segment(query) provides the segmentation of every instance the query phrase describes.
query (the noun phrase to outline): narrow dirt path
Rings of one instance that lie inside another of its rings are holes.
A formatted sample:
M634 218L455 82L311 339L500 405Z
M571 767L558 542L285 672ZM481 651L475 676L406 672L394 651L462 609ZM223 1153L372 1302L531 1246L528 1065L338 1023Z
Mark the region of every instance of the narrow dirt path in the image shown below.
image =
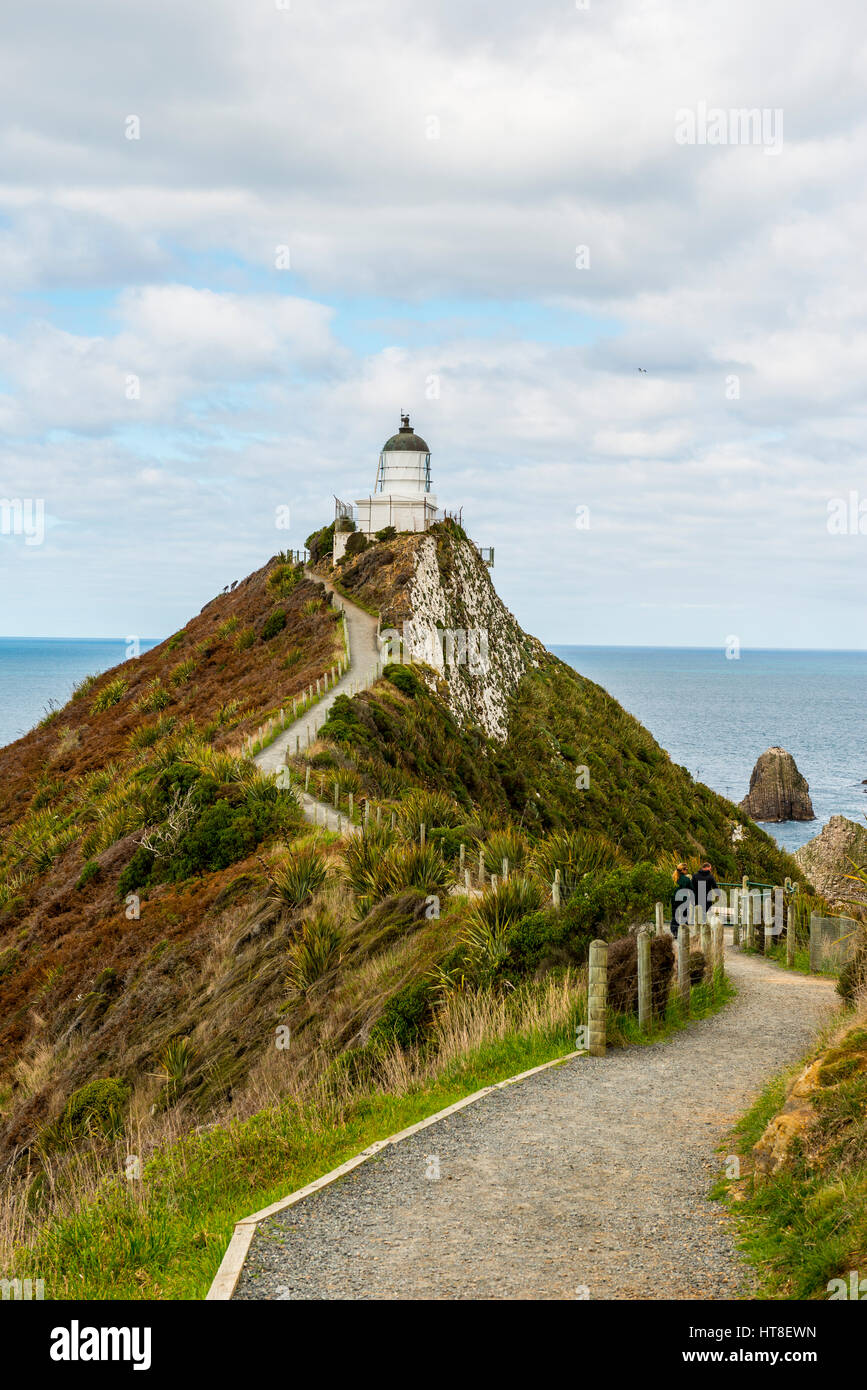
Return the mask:
M801 1055L836 1002L833 982L791 974L767 961L729 949L725 960L739 995L726 1009L656 1045L612 1051L603 1059L580 1058L493 1094L381 1154L258 1228L235 1295L239 1299L617 1299L722 1299L747 1290L749 1277L738 1258L724 1213L706 1195L725 1161L714 1149L769 1076Z
M349 638L350 662L346 672L333 688L252 759L265 774L275 772L284 765L288 753L295 750L297 737L302 749L312 742L338 695L354 693L369 686L376 678L380 656L376 619L338 593L330 581L306 569L307 577L323 584L334 596L334 603L344 612ZM299 797L305 817L309 822L325 825L333 831L338 828L338 816L333 807L322 802L308 793L300 792ZM348 834L357 829L349 824L344 815L341 825Z

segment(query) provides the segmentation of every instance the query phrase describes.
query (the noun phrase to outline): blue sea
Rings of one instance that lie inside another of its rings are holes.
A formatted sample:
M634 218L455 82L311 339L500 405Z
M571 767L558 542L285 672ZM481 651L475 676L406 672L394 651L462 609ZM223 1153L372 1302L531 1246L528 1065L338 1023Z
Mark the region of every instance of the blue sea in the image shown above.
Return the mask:
M75 686L87 675L100 673L129 659L126 639L85 640L10 638L0 638L0 747L12 742L33 727L52 706L65 704ZM156 641L142 641L139 648L143 652L156 645Z
M765 826L784 848L795 849L817 833L833 813L859 821L867 814L867 796L861 782L867 775L867 652L744 650L738 660L727 660L720 649L553 646L551 650L581 673L604 687L651 731L660 744L698 779L737 802L747 793L751 769L760 753L774 744L789 749L810 786L816 821ZM0 746L20 737L41 718L52 701L63 704L80 679L123 662L127 657L125 640L57 640L0 638ZM142 651L156 644L142 641Z
M651 731L659 743L696 778L737 803L747 794L750 774L758 756L772 745L787 748L809 785L816 820L763 826L783 848L792 851L817 834L833 813L864 823L867 799L862 782L867 772L867 652L742 650L739 659L728 660L721 649L553 647L553 653L604 688Z

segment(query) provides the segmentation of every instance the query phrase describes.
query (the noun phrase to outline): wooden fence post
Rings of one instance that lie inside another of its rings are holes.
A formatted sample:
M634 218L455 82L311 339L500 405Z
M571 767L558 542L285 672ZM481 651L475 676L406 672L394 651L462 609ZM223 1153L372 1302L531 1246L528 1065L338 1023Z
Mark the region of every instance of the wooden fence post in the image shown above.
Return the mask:
M638 997L638 1010L639 1026L644 1032L649 1028L651 1020L651 934L650 929L641 927L637 935Z
M720 922L714 922L712 929L712 965L714 984L716 983L716 974L718 970L722 974L724 970L724 925Z
M335 778L334 787L334 806L337 810L339 806L339 782Z
M704 956L708 966L712 969L711 950L711 931L710 926L705 917L700 924L700 948Z
M591 943L589 953L588 998L587 1014L588 1022L588 1052L591 1057L604 1057L606 1052L607 976L607 960L608 944L601 940L595 940Z
M465 890L469 898L471 892L471 878L469 869L464 869L464 876Z
M461 878L463 878L465 873L465 844L461 841L459 848L459 869Z
M509 862L507 857L502 858L502 876L504 883L508 878L509 866Z
M305 770L305 778L304 789L307 793L309 789L310 775L310 765L308 764Z
M655 925L656 935L660 936L664 934L664 919L663 904L660 902L655 902Z
M420 845L424 848L426 841L426 827L425 823L420 823Z
M690 1004L690 977L689 970L690 936L688 923L679 926L678 941L678 985L681 1002L684 1010L688 1015Z
M495 874L491 874L491 890L496 893L498 888L498 876Z
M353 822L354 812L354 797L352 792L348 792L348 818L350 822Z
M554 907L559 909L561 905L561 893L560 870L557 868L552 886L552 903Z
M790 895L785 902L786 942L786 963L789 968L793 968L795 961L796 938L795 901Z
M485 883L484 849L480 847L479 851L478 862L478 876L479 886L483 888Z

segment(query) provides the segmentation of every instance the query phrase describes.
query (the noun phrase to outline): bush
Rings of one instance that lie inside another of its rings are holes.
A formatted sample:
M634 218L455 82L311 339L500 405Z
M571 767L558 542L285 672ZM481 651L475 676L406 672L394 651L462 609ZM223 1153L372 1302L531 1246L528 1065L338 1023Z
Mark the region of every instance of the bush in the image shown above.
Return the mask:
M487 985L508 962L511 948L510 933L526 918L541 909L544 889L536 880L518 875L513 875L495 889L488 889L469 911L461 941L466 953L469 970L477 983Z
M311 563L316 564L326 556L330 556L333 551L333 540L335 528L335 523L332 524L313 533L306 538L305 545L309 552ZM354 523L352 523L348 529L354 529Z
M608 1003L615 1012L633 1014L638 1013L638 987L637 940L634 933L613 942L608 949ZM651 1007L653 1015L658 1017L665 1013L675 961L672 937L665 935L651 938Z
M312 847L305 847L295 851L281 864L273 870L271 877L270 897L281 905L296 908L309 901L324 883L326 875L326 867L318 852Z
M85 1138L117 1138L123 1131L123 1114L129 1095L129 1087L119 1079L110 1077L90 1081L74 1091L67 1101L54 1132L57 1139L63 1142L72 1142Z
M237 634L234 644L235 649L240 652L247 650L254 645L256 638L256 634L252 627L248 626Z
M379 1019L370 1032L370 1043L396 1044L404 1050L423 1041L425 1029L433 1015L434 993L431 981L421 980L406 986L387 1002Z
M159 677L155 677L149 684L144 694L135 705L138 712L145 713L158 712L165 708L171 701L172 697L169 691L165 689Z
M491 832L484 845L484 864L488 873L500 875L502 871L502 862L504 858L508 860L509 871L520 870L524 867L528 856L527 843L522 835L513 829Z
M76 889L80 891L84 889L91 882L99 877L101 872L99 864L96 861L90 860L84 866L76 884Z
M447 795L441 792L421 790L414 790L404 797L397 807L397 825L400 835L406 840L414 842L420 839L420 828L423 823L427 830L442 827L450 828L459 825L463 814L455 801Z
M304 925L299 935L292 944L288 953L287 984L293 993L303 994L340 962L339 951L340 935L331 917L325 913L321 913Z
M452 872L432 845L394 844L372 862L371 896L375 901L408 888L416 888L428 894L439 894L445 891L454 881Z
M348 559L356 556L367 550L370 544L367 538L363 533L357 531L352 533L346 543L345 555Z
M169 678L172 685L178 687L188 682L192 676L196 668L196 663L194 659L190 658L175 666L169 674Z
M396 527L389 525L375 533L376 540L381 542L395 539L398 533Z
M689 955L689 972L690 982L692 986L702 983L706 975L706 959L704 953L700 950L692 950Z
M850 1005L854 1003L857 994L867 983L867 946L860 946L842 968L837 982L836 989L843 1001Z
M147 886L149 882L156 861L155 856L151 851L140 846L135 852L131 860L121 873L118 882L118 896L124 898L129 894Z
M411 698L415 698L420 692L420 687L418 679L408 667L397 663L390 663L383 669L383 676L400 691Z
M268 586L273 592L282 597L288 596L301 581L303 577L303 567L287 564L278 564L268 575Z
M623 861L623 855L608 837L598 832L579 830L556 832L538 844L532 854L531 865L534 873L548 885L553 883L556 871L560 871L561 892L565 897L574 892L586 877L606 873Z
M563 912L570 932L610 940L623 935L632 926L653 920L655 901L665 901L665 894L671 887L670 874L648 863L619 868L584 882L564 905Z
M106 684L98 693L91 704L91 713L96 714L105 711L112 707L122 699L128 688L128 682L120 676Z
M263 642L269 641L278 635L285 628L287 620L287 615L285 610L281 608L275 608L266 620L263 626L261 637Z
M196 875L219 871L248 856L267 835L281 828L283 821L282 808L275 802L264 797L260 799L247 798L237 807L221 798L206 806L191 827L180 839L165 868L165 877L170 881L176 881Z

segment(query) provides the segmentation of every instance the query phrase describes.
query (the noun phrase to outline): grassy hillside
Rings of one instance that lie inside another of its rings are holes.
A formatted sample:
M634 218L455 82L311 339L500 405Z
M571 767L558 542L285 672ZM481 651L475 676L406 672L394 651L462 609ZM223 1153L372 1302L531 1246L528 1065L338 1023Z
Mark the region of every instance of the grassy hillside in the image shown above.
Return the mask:
M318 1154L333 1157L374 1115L414 1114L424 1095L452 1094L456 1077L505 1074L563 1045L581 1012L587 947L593 936L621 937L669 893L672 858L710 855L721 877L799 878L798 867L732 805L695 782L603 690L549 655L497 605L487 572L457 527L433 532L453 618L474 622L457 577L467 575L505 639L520 645L504 743L452 714L443 676L418 666L392 665L369 691L335 702L319 741L292 765L348 814L348 796L371 801L370 832L352 842L303 823L295 795L262 776L241 750L262 722L301 694L342 655L342 634L321 585L278 557L154 650L80 687L68 704L0 754L0 1148L7 1194L0 1206L0 1258L28 1234L65 1279L74 1279L75 1262L63 1242L84 1240L96 1194L113 1193L137 1230L113 1275L130 1296L143 1221L154 1267L165 1254L143 1205L153 1200L156 1227L165 1219L160 1173L238 1144L251 1165L256 1143L294 1144L291 1172L309 1174ZM338 568L336 582L395 627L410 618L416 536L377 542ZM208 1269L232 1213L244 1213L243 1191L221 1184L212 1231L204 1214L209 1190L171 1239L201 1242ZM460 846L476 871L481 856L487 878L509 860L509 883L467 897L462 888ZM123 1177L130 1153L156 1176L146 1198ZM269 1149L249 1190L267 1192L280 1177ZM559 868L564 896L559 912L551 904L550 883ZM184 1147L205 1127L213 1144ZM312 1147L296 1148L308 1122Z

